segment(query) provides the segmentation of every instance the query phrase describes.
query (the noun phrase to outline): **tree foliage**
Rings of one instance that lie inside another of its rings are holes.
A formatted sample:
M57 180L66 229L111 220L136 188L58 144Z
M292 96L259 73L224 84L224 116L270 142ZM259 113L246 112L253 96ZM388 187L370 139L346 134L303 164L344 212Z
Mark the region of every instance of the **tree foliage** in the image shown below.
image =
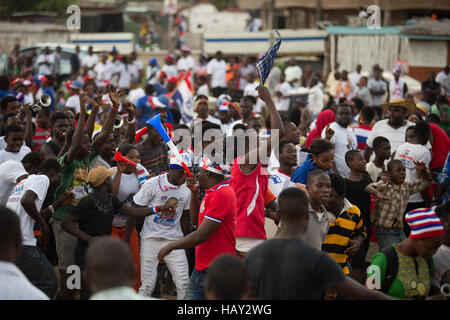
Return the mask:
M69 0L0 0L0 19L4 20L9 19L11 15L15 12L37 11L41 11L56 12L59 17L65 15L68 6L75 1Z

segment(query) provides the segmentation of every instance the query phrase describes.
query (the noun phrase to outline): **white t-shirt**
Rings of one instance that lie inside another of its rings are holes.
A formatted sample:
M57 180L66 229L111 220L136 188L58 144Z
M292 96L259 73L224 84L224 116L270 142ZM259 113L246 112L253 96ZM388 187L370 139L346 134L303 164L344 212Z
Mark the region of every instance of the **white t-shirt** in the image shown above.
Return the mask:
M6 207L17 213L20 220L23 241L22 245L36 246L36 239L33 232L35 222L25 210L21 204L21 199L28 190L32 191L38 196L35 200L36 209L39 212L45 199L50 183L49 178L45 175L30 175L30 176L18 183L13 189L8 199Z
M391 147L391 153L393 153L399 146L405 142L405 135L406 129L411 126L415 124L409 121L403 126L399 128L395 129L388 124L389 119L385 119L377 122L372 129L366 141L367 146L373 149L373 141L377 136L382 136L389 140Z
M4 150L7 146L7 144L5 140L5 136L1 136L0 139L0 150ZM23 146L26 146L26 143L24 139L23 144Z
M121 202L126 201L131 194L135 194L139 191L140 187L139 181L135 173L126 174L122 172L121 180L117 197ZM113 222L113 226L118 228L125 227L127 220L128 216L118 213L114 217ZM111 177L113 180L116 174L116 172ZM117 167L113 167L112 169L117 169Z
M368 82L368 86L367 86L369 90L373 90L378 91L382 90L387 91L387 86L385 82L386 81L380 80L370 79ZM372 95L371 93L371 97L370 106L378 106L384 102L384 95Z
M346 178L350 174L350 170L345 161L345 155L347 151L352 150L357 148L357 139L355 134L352 128L348 127L344 128L335 122L330 124L330 129L334 130L334 134L330 142L332 142L334 146L335 155L334 160L336 164L336 168L338 172L342 177ZM325 135L326 128L324 128L322 132L321 137L323 139L325 138L326 134Z
M131 78L131 70L130 65L126 65L123 63L121 63L118 67L118 68L120 75L119 81L118 83L118 87L121 88L125 89L129 89L130 82Z
M399 79L399 80L397 83L394 79L389 82L389 92L390 94L389 99L391 103L393 99L399 99L404 97L404 83L403 81Z
M144 206L151 207L164 205L169 198L176 198L178 202L177 208L172 215L168 216L160 212L146 217L144 223L142 230L140 235L142 239L151 238L161 238L169 240L176 240L184 237L181 227L180 220L184 210L190 210L190 201L191 191L187 188L186 184L179 186L175 186L168 182L167 173L165 173L148 180L143 184L139 192L133 197L133 201L139 206Z
M8 160L0 165L0 205L4 206L5 205L14 186L17 182L18 178L25 175L28 175L28 173L25 169L20 161Z
M226 69L227 71L226 63L223 59L219 61L218 60L214 58L208 63L207 67L207 71L208 75L211 75L211 88L222 87L222 88L226 88Z
M202 95L209 96L209 88L207 84L205 84L201 86L197 89L197 95Z
M272 172L268 180L268 186L272 193L277 197L278 197L281 192L282 191L286 181L290 180L291 176L286 174L282 172L278 169L278 170Z
M91 68L95 66L99 60L98 55L94 54L90 55L88 55L84 56L81 62L81 64L84 68L85 67ZM88 73L90 76L95 77L95 73L93 70L89 70Z
M412 182L419 178L417 171L415 167L414 161L424 162L428 168L431 161L431 154L429 150L424 146L419 144L412 144L408 142L405 142L396 149L395 159L401 160L405 167L406 171L406 175L405 182ZM415 203L419 202L423 202L423 198L420 192L410 195L409 202Z
M440 287L440 283L441 278L444 274L450 270L450 247L446 246L447 245L442 244L438 249L434 256L433 257L435 272L432 279L432 284L437 287Z
M248 96L252 96L256 98L256 104L254 105L253 112L257 113L261 113L262 109L265 105L265 104L259 97L258 91L256 89L260 84L256 79L253 83L249 83L245 86L243 94L245 96L250 95Z
M41 54L38 58L37 63L46 62L50 63L50 66L45 64L39 65L38 69L38 73L44 75L48 75L52 74L53 70L53 65L55 61L54 59L54 55L52 54L47 54L49 55L43 54Z
M81 108L79 99L79 95L75 95L77 94L70 96L67 100L65 106L66 107L70 108L74 108L76 113L79 113Z
M182 57L178 60L177 67L178 71L187 71L188 69L192 69L192 71L195 67L195 62L191 55L186 57Z
M441 90L441 94L444 95L450 96L450 73L446 75L443 71L442 71L438 73L435 79L435 81L441 84ZM446 91L448 92L444 92L444 88L442 86L446 86L448 90Z
M350 80L351 87L351 91L352 93L357 89L359 82L363 75L361 73L353 72L348 75L348 79Z
M138 87L138 88L130 90L128 97L128 101L132 103L136 106L138 99L144 96L145 96L145 92L142 88Z
M22 160L25 155L31 152L31 149L28 147L24 145L22 145L22 146L19 151L20 152L14 153L6 151L6 149L0 150L0 164L1 164L9 160L20 161Z
M22 103L27 104L32 104L30 105L34 104L35 100L34 99L33 93L30 92L24 95L24 102Z
M290 84L289 83L285 81L276 88L276 92L277 91L281 93L281 97L275 97L275 104L277 111L287 112L289 110L290 100L290 96L289 92L292 88Z
M324 106L324 95L322 89L321 89L319 84L317 84L317 85L311 88L308 97L308 107L310 111L313 115L317 115L320 113Z
M106 64L102 63L103 62L98 62L94 68L94 71L96 75L97 80L110 80L111 75L109 70Z
M178 71L176 65L164 65L161 70L165 73L167 78L169 78L173 76L176 77L178 77Z

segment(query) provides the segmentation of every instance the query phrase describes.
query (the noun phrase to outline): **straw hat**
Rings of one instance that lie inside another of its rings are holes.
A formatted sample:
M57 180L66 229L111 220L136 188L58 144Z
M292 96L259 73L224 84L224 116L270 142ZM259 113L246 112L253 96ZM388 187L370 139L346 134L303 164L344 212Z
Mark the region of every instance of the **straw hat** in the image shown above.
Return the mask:
M406 109L408 115L409 114L413 114L416 110L416 105L412 102L408 101L405 99L393 99L392 102L388 103L381 104L380 107L385 111L389 111L387 110L391 107L402 107Z

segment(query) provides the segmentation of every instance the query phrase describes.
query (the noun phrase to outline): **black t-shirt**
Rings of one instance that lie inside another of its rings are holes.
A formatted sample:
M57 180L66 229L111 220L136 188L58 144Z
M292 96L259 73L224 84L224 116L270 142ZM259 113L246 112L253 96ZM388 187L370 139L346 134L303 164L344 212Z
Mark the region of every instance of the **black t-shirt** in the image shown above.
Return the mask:
M69 213L77 219L80 230L91 236L103 236L111 234L112 226L114 215L123 205L115 195L110 194L106 201L102 199L95 194L91 194L81 200L75 208ZM79 238L75 252L75 258L76 262L80 267L84 265L84 255L85 251L88 246L87 242Z
M346 193L346 197L349 202L355 205L360 209L361 215L364 224L369 237L371 233L370 216L370 210L371 198L370 194L364 191L367 186L372 182L370 177L367 172L362 172L362 180L358 181L352 181L345 178L347 191Z
M245 257L245 263L248 269L255 299L276 300L282 299L291 300L319 300L326 290L340 283L345 280L345 276L340 266L326 253L318 250L310 246L300 239L270 239L259 245L247 253Z
M436 98L437 98L435 94L430 93L430 91L433 91L439 88L440 86L439 82L426 80L422 82L422 91L426 92L425 93L425 101L431 105L432 105L436 102Z

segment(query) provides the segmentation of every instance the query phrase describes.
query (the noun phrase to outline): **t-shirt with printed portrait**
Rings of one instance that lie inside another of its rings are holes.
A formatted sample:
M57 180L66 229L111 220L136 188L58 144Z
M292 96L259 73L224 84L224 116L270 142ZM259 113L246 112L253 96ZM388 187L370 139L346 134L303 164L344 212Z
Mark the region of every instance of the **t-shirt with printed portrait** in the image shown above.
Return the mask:
M190 209L190 202L191 192L187 187L185 183L179 186L175 186L168 181L168 172L147 180L133 198L134 203L139 206L148 207L152 207L173 204L176 208L172 215L165 212L158 212L145 218L143 227L140 235L142 239L151 238L161 238L169 240L177 240L184 236L182 231L180 222L183 212Z
M75 193L75 199L68 205L57 209L52 217L57 220L63 220L65 216L74 206L78 204L81 199L87 195L86 189L87 185L87 178L89 171L89 164L98 154L95 149L93 142L91 145L91 152L88 156L81 160L75 160L68 166L65 161L67 153L58 159L58 161L62 168L60 184L56 190L54 200L58 201L66 191L71 190Z

